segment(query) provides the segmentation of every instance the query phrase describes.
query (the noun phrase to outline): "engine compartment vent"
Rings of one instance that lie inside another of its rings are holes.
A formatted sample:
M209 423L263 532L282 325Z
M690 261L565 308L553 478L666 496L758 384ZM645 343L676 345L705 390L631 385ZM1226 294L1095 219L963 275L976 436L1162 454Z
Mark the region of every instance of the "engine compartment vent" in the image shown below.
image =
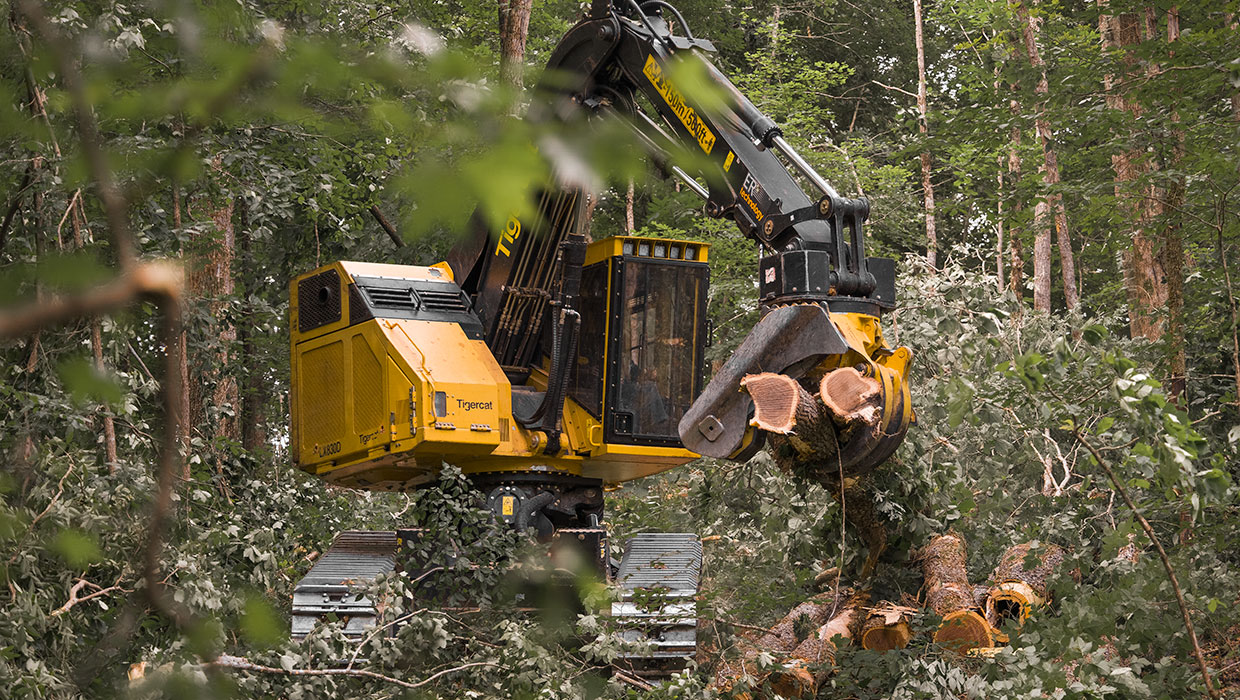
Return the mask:
M410 287L384 287L362 286L364 291L372 306L385 309L399 309L415 311L420 307L417 293Z
M421 289L418 293L426 310L442 312L464 312L469 310L470 306L463 292L458 289L440 290Z

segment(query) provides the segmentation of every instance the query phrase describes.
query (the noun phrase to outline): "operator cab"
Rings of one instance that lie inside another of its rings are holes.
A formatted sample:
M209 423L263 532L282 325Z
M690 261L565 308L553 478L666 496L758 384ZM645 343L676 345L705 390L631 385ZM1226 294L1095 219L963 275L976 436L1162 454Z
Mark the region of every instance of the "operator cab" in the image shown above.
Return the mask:
M708 341L706 306L709 281L708 245L697 242L624 236L597 241L587 248L579 304L583 315L569 396L601 423L604 443L666 447L681 447L677 425L702 388L704 376L704 351Z

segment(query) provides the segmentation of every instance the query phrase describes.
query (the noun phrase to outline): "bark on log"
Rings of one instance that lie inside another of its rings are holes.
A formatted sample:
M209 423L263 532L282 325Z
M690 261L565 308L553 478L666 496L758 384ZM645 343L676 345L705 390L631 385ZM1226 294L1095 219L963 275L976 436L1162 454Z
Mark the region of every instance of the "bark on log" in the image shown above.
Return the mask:
M935 633L934 641L962 653L974 648L994 646L995 642L990 626L974 606L974 593L967 576L965 543L961 537L953 532L935 537L920 552L925 582L927 606L944 619Z
M1011 619L1022 625L1035 608L1039 607L1049 600L1048 580L1067 557L1067 552L1061 547L1051 544L1040 547L1042 551L1036 554L1037 563L1026 569L1025 562L1031 551L1031 545L1027 543L1008 548L991 576L992 582L984 610L987 622L993 627L998 628Z
M867 610L860 627L859 642L862 648L869 650L883 650L902 649L910 642L912 634L910 621L916 609L898 605L885 601L878 606Z
M755 416L750 422L752 426L776 435L784 436L799 458L824 459L837 453L836 433L831 414L823 410L822 404L793 378L780 374L768 372L747 376L741 380L741 385L749 394L755 405Z
M758 687L770 671L763 671L758 668L757 657L763 652L792 652L801 641L797 635L797 630L807 626L811 629L818 629L832 617L850 592L844 590L838 598L833 592L819 594L797 605L764 635L752 642L738 641L739 653L738 658L721 660L709 687L722 691L730 690L739 682L745 681L752 687Z
M865 615L864 606L868 600L868 594L863 592L849 597L834 616L814 633L798 644L784 661L784 667L774 671L768 676L765 685L778 696L789 698L812 698L822 684L834 670L836 645L832 640L838 636L851 640L856 638Z

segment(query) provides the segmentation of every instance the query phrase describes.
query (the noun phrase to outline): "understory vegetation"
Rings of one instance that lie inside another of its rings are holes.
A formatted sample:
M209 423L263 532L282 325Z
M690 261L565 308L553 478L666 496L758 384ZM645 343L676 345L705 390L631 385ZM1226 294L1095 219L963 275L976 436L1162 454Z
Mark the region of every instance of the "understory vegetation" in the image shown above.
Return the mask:
M616 124L551 126L519 120L540 66L585 8L572 1L527 1L523 56L502 55L493 3L86 3L13 0L0 35L0 697L707 698L711 667L816 592L866 584L875 599L921 608L922 574L914 553L933 536L953 531L967 542L969 581L984 584L1004 551L1019 543L1066 548L1069 558L1051 581L1052 596L994 656L963 656L931 642L936 616L919 613L909 647L884 653L841 645L821 698L1183 698L1240 696L1240 344L1231 263L1240 235L1240 86L1237 2L1160 4L1121 0L1078 6L982 0L927 0L925 5L901 1L677 2L696 34L716 42L715 61L840 191L871 198L870 254L899 258L899 307L882 319L889 343L911 347L915 426L873 483L889 544L871 581L856 580L867 551L830 493L778 470L766 453L741 464L705 459L609 490L606 514L614 557L627 537L645 531L697 532L706 546L697 664L656 687L612 672L625 648L605 612L615 591L582 576L568 595L533 544L495 526L466 478L446 464L438 487L407 494L336 489L290 465L288 282L335 259L427 265L442 260L475 209L492 224L523 210L554 170L595 190L592 237L631 233L711 242L711 371L721 365L757 320L757 249L729 221L707 218L695 194L657 176ZM299 642L288 638L291 589L341 530L428 527L435 535L422 546L453 552L445 600L429 601L422 583L399 573L375 582L381 624L358 645L329 623ZM400 231L390 238L368 211L375 205ZM573 604L525 605L538 596Z

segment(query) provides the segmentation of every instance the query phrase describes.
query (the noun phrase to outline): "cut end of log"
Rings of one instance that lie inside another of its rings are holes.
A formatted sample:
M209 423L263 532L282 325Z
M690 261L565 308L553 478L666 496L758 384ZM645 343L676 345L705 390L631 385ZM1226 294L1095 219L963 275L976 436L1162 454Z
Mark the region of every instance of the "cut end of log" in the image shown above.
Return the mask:
M861 641L862 649L884 651L902 649L908 645L911 639L912 633L908 623L900 622L894 625L883 627L877 627L867 630L863 634Z
M936 631L933 638L935 642L958 653L966 653L973 649L994 647L995 643L994 635L991 627L979 612L972 610L959 610L944 616L941 625Z
M819 391L821 400L837 419L845 423L859 422L871 424L876 420L878 408L876 399L881 396L881 384L875 379L864 375L853 367L835 370L825 375L820 382Z
M785 668L772 672L767 681L767 687L777 695L784 698L808 698L813 696L817 688L817 683L814 674L800 661L794 661Z
M752 426L777 434L791 434L796 426L796 411L801 398L800 386L795 380L785 375L774 373L761 373L744 377L741 381L741 385L750 395L755 405L755 415L751 421Z
M909 621L916 609L885 603L871 610L862 623L859 643L864 649L884 651L905 648L913 636Z
M1033 609L1044 604L1044 600L1027 583L1016 581L1007 581L999 584L991 589L986 601L985 612L988 623L995 628L1000 628L1005 622L1012 620L1021 625L1032 613Z

